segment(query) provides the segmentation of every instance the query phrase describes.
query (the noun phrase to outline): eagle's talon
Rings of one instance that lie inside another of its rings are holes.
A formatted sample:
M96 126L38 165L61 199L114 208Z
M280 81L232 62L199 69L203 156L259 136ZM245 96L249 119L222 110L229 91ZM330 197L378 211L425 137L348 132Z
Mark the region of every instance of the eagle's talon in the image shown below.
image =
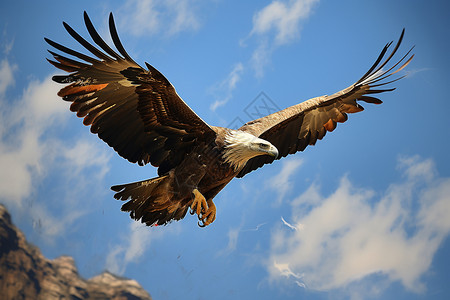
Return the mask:
M204 196L196 189L194 189L192 193L194 198L192 203L190 207L191 209L190 213L191 213L192 216L195 212L198 215L199 219L200 220L201 220L200 216L205 212L207 211L208 207L207 201L206 200Z
M208 207L208 208L205 212L200 215L198 215L199 221L200 221L199 224L200 227L204 227L207 226L215 221L216 217L216 209L215 205L212 200L213 199L208 199L207 203ZM200 223L201 221L201 225Z

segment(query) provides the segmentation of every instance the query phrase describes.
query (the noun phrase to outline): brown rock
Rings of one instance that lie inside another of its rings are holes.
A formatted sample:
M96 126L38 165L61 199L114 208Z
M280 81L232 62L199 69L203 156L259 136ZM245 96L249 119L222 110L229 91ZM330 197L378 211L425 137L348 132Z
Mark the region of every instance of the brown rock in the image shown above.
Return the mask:
M45 258L37 247L28 244L23 233L12 224L11 217L4 206L0 204L0 299L12 299L112 299L116 300L137 299L151 299L150 295L134 280L119 277L106 272L87 280L80 277L72 257L64 256L51 260Z

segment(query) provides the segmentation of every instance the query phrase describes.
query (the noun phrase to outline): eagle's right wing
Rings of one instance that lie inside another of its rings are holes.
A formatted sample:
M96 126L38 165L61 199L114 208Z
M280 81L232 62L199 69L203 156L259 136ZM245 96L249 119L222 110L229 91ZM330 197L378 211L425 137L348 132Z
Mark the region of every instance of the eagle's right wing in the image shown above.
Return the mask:
M159 173L165 173L178 164L197 139L209 141L214 139L215 133L178 95L170 82L157 70L147 63L148 71L140 66L128 55L119 39L112 14L110 14L109 24L112 41L120 54L109 47L99 35L85 12L84 17L86 26L93 40L103 51L98 49L83 38L68 25L63 23L69 34L97 58L95 58L70 49L51 40L45 39L51 46L80 60L75 60L50 51L56 61L48 60L56 67L71 74L52 77L56 82L70 84L60 90L58 95L67 101L72 102L70 109L80 117L84 118L83 123L91 127L91 132L96 134L123 157L131 162L143 165L150 162L153 166L160 167Z

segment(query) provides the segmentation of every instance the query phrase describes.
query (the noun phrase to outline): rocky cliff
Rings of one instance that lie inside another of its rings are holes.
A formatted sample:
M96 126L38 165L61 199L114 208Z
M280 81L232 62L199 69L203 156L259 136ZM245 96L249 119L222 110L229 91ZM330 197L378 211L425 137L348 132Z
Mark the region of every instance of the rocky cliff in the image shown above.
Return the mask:
M12 224L11 217L4 206L0 205L0 299L106 299L122 300L129 299L151 299L150 295L134 280L122 278L106 272L87 280L80 277L72 257L64 256L51 260L44 257L39 249L27 243L23 233Z

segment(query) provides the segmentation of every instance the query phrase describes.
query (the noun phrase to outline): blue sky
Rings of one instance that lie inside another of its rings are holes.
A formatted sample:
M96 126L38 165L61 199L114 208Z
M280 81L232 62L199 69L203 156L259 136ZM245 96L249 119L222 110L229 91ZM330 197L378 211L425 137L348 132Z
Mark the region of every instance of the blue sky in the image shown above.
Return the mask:
M450 9L446 1L337 1L301 0L279 1L128 1L1 1L0 9L0 201L8 207L16 224L24 231L28 239L51 258L66 255L74 256L81 275L87 278L107 270L135 279L157 299L349 299L445 299L449 294L450 171L448 118L449 50ZM64 30L61 21L66 21L82 35L87 34L81 19L86 9L100 33L107 37L107 20L110 10L114 13L121 39L131 56L139 63L150 62L172 82L183 99L208 123L221 126L233 126L250 120L250 112L268 100L281 109L316 96L333 93L351 84L367 71L386 42L397 39L404 26L406 30L402 54L414 44L416 57L406 70L408 77L394 84L397 90L380 96L384 103L378 106L367 104L364 112L352 116L315 146L231 182L214 200L218 209L216 222L206 228L199 228L195 217L188 216L183 220L164 227L149 228L130 220L113 198L109 186L154 177L157 171L151 166L141 167L129 164L88 131L55 94L61 87L49 79L58 72L44 60L48 55L44 36L76 49L82 49Z

